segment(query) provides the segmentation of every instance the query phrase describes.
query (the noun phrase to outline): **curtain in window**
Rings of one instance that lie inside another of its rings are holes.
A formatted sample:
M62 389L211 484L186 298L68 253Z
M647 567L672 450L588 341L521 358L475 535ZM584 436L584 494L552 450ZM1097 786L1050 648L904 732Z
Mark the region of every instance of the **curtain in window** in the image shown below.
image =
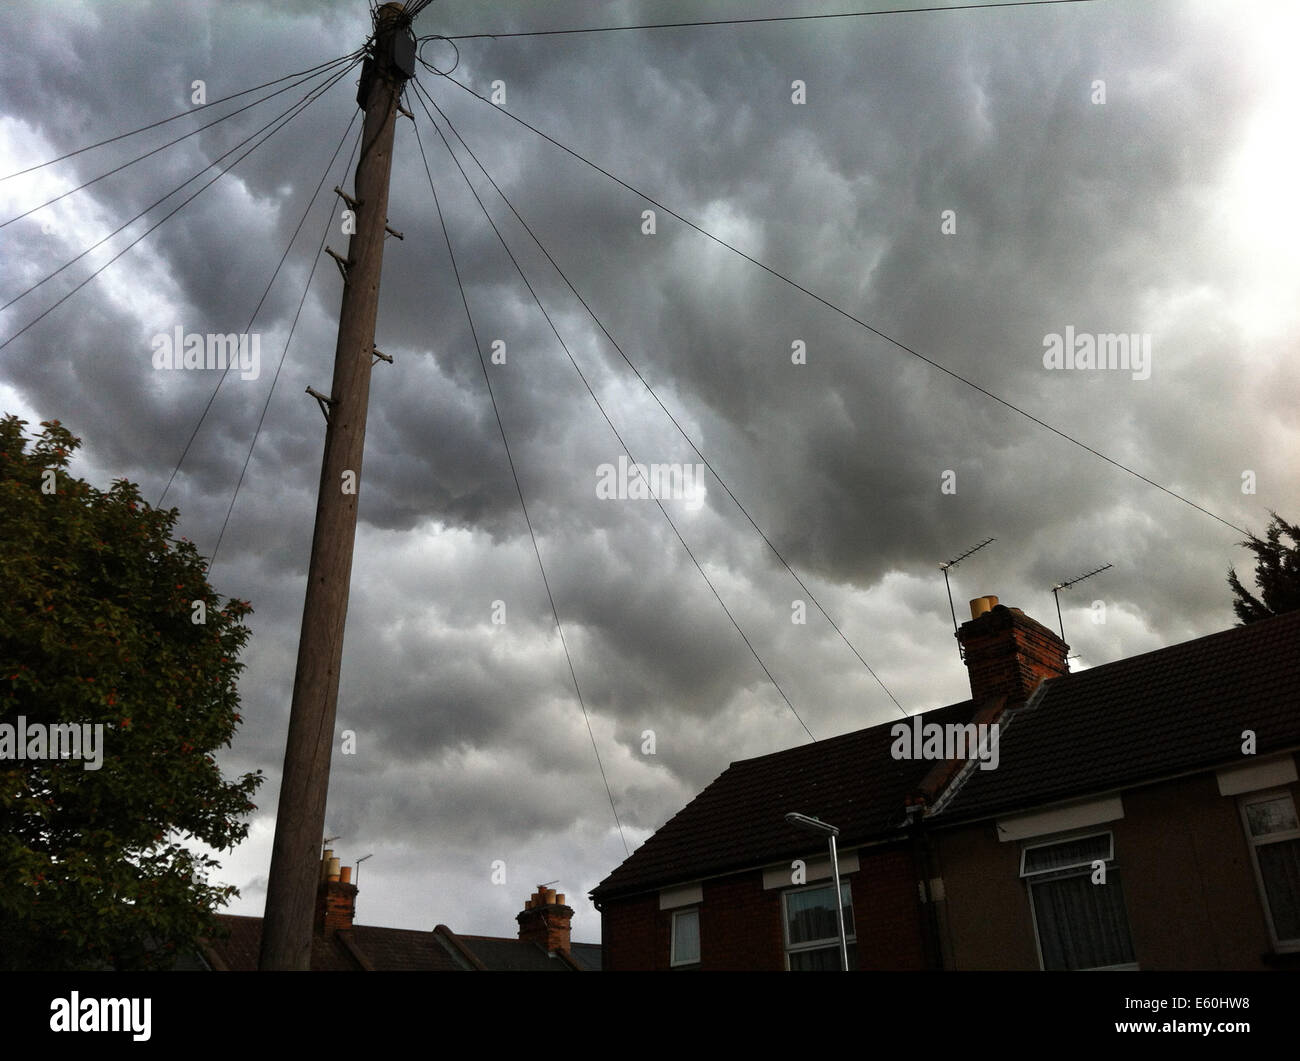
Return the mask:
M1278 941L1300 940L1300 839L1257 845L1258 860Z
M834 885L825 885L785 894L786 935L790 970L795 971L839 971L841 967L839 947L839 932L834 904ZM857 968L857 948L852 939L855 932L849 882L841 882L841 896L850 970ZM824 941L828 946L805 949L794 949Z
M1024 876L1072 867L1089 866L1096 860L1109 861L1112 856L1110 834L1097 834L1053 844L1030 847L1024 853Z
M807 951L798 951L789 953L790 971L842 971L838 943L834 947ZM849 970L858 969L857 956L857 947L855 943L849 942L847 948Z
M839 931L833 901L833 886L787 894L786 899L788 943L792 946L821 939L838 939ZM843 915L846 935L854 934L852 905L847 884L842 884Z
M1093 884L1090 874L1073 876L1062 879L1031 883L1032 893L1044 968L1048 970L1087 969L1130 963L1134 960L1125 907L1117 870L1108 869L1106 884Z
M699 919L698 909L677 913L672 920L673 933L672 950L672 964L694 964L700 962Z

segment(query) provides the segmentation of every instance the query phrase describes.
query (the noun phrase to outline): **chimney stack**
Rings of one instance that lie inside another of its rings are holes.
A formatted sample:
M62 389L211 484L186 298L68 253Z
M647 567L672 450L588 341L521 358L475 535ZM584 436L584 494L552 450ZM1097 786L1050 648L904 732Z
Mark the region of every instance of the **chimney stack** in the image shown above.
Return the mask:
M1009 706L1018 706L1027 701L1042 680L1069 674L1067 659L1069 646L1054 633L1018 609L999 604L997 596L983 596L970 601L972 619L961 626L957 634L969 675L972 698L977 700L997 696L1007 696Z
M355 912L355 904L358 888L351 881L352 867L341 867L340 862L331 849L326 849L323 854L315 910L314 929L316 934L328 936L341 929L352 929Z
M570 950L570 929L574 910L565 904L565 895L540 884L533 896L525 902L525 908L516 918L519 924L519 939L533 942L543 947L548 953Z

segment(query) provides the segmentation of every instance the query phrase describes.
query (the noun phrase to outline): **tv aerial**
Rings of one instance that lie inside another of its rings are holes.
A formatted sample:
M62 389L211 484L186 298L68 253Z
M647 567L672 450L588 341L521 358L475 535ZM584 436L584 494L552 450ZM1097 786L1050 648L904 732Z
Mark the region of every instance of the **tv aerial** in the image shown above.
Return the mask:
M963 552L954 558L938 565L944 574L945 581L954 627L954 634L958 634L958 627L948 574L949 569L955 566L963 560L996 540L990 537ZM960 642L958 642L959 656L962 657Z
M360 866L362 862L373 857L373 853L368 853L368 854L357 859L355 867L355 882L359 887Z
M1059 583L1052 587L1058 614L1058 624L1060 628L1062 641L1065 641L1062 615L1059 600L1059 592L1085 580L1113 566L1110 562L1097 568L1068 580Z

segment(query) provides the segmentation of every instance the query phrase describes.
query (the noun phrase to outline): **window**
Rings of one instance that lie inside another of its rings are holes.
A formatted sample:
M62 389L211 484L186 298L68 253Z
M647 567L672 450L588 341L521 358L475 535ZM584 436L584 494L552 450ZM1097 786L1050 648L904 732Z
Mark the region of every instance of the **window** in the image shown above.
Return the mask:
M694 965L700 963L699 907L674 912L672 916L672 933L670 966Z
M1300 826L1292 796L1285 791L1277 790L1267 793L1256 793L1242 800L1241 809L1257 878L1260 887L1272 943L1280 950L1300 950Z
M837 971L841 969L838 926L833 899L834 885L829 883L817 886L789 891L783 895L785 938L788 969L795 971L820 970ZM850 970L858 968L850 882L841 881L841 898Z
M1136 968L1118 870L1114 863L1113 835L1106 832L1067 838L1044 844L1027 845L1022 851L1021 874L1027 885L1043 970L1070 970ZM1096 862L1104 864L1104 884L1100 877Z

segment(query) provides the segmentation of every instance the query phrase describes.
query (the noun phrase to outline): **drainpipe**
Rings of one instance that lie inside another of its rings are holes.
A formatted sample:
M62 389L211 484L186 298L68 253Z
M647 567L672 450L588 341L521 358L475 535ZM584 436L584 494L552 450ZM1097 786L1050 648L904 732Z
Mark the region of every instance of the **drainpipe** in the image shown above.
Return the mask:
M930 882L935 879L933 847L923 821L925 806L924 802L913 802L906 807L907 822L906 827L911 837L915 871L918 875L918 895L921 900L922 912L921 922L924 954L927 969L940 970L944 968L937 908L935 900L930 890Z

